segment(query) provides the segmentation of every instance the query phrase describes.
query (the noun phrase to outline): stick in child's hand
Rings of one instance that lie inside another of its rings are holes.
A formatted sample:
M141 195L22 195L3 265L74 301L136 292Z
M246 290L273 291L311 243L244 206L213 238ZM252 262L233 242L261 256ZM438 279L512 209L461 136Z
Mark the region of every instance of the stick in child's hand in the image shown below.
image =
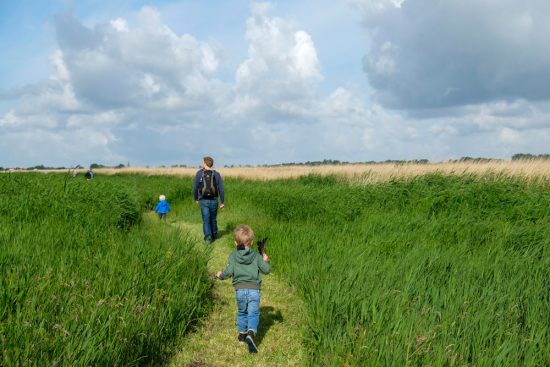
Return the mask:
M265 256L265 245L268 239L267 237L263 239L258 241L257 244L259 254L263 256L264 254Z

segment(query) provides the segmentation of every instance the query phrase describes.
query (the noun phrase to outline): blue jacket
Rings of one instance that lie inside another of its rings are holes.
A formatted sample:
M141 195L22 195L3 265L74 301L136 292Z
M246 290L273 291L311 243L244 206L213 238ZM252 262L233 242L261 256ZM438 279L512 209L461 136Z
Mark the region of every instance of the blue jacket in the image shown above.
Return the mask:
M218 190L217 189L218 196L219 194L221 204L224 204L224 191L223 182L220 173L214 170L214 178L215 184ZM194 181L193 192L195 202L196 201L201 200L202 196L199 190L199 185L202 179L202 175L203 169L197 171Z
M166 214L166 213L171 211L171 210L170 206L166 200L162 200L157 204L155 208L155 212L162 214Z

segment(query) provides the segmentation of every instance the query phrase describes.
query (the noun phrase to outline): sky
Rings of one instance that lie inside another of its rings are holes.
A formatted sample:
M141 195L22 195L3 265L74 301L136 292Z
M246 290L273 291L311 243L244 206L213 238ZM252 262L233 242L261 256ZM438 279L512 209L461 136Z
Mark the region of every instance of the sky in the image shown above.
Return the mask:
M507 159L516 153L550 154L550 3L546 0L318 0L255 2L238 0L180 1L106 0L0 0L0 166L86 166L90 164L149 166L182 164L197 166L205 155L214 156L215 166L247 164L257 165L332 159L351 162L424 159L436 162L468 156Z

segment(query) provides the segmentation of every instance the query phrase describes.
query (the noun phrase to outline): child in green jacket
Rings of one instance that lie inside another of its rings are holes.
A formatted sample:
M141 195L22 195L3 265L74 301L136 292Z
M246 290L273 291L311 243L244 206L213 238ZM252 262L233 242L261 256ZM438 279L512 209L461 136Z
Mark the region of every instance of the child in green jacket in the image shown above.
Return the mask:
M247 343L250 353L257 353L257 348L254 342L259 322L261 280L260 273L268 274L270 270L269 261L269 257L264 253L261 255L251 249L254 237L252 229L245 224L237 226L234 232L234 236L236 248L229 256L227 265L224 271L216 273L216 277L222 280L232 277L232 283L235 289L238 313L237 317L238 341Z

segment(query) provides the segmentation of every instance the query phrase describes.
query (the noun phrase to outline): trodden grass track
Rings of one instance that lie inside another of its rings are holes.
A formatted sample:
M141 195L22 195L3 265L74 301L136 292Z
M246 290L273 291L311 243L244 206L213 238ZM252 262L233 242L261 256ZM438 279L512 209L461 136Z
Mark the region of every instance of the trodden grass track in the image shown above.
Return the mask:
M294 288L288 286L280 277L275 270L263 280L261 296L260 324L256 342L260 352L256 355L250 355L245 345L238 342L236 338L236 302L233 288L230 280L216 282L213 289L214 307L211 313L199 326L196 332L184 339L170 365L175 366L220 366L248 366L253 365L258 367L277 366L307 366L305 351L301 341L302 328L300 322L303 310L302 304ZM205 245L202 239L202 224L196 221L201 219L194 214L195 222L188 222L188 218L176 217L173 224L190 233L197 246L211 247L210 260L208 266L209 272L212 276L215 272L224 268L229 254L234 248L232 233L228 225L221 231L222 237L211 245ZM225 210L218 216L222 224L228 220L232 222L237 219L235 214Z

